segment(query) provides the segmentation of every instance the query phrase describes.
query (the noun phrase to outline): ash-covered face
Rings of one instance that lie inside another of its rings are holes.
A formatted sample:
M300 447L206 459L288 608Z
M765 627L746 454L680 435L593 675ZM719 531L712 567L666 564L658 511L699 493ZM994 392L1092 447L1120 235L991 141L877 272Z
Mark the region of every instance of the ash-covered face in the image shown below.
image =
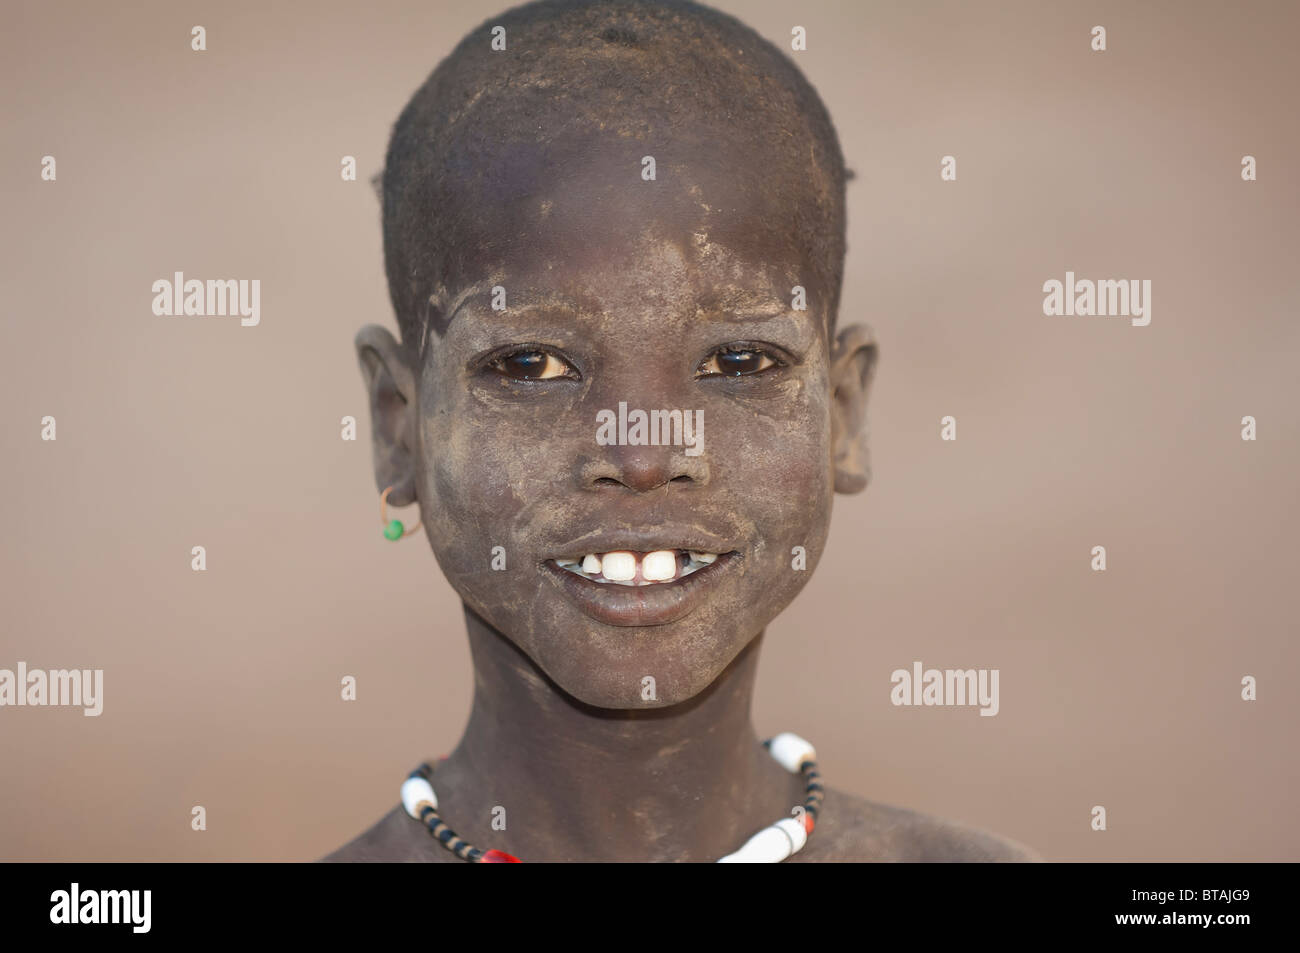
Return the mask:
M810 281L802 250L787 246L764 207L739 207L724 225L698 185L638 182L634 170L619 201L592 202L574 185L546 189L521 208L507 256L484 254L464 268L477 279L434 294L426 336L400 346L381 328L367 328L357 339L374 407L377 477L398 504L418 496L423 524L442 571L469 607L517 645L561 688L583 702L607 708L659 707L687 700L705 688L805 585L825 546L834 489L854 491L866 484L863 408L876 352L868 331L857 326L828 341L827 290ZM654 188L690 191L690 202L663 203ZM628 171L605 164L585 176L611 182ZM795 286L804 287L805 310L797 309Z

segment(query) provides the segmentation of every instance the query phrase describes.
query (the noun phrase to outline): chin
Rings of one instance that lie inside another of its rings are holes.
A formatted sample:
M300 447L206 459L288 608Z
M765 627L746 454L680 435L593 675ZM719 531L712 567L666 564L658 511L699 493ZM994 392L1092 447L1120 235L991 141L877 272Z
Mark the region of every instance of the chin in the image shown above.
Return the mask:
M687 702L709 688L764 627L766 619L737 610L735 606L705 606L675 621L657 625L616 625L600 622L573 607L565 606L549 626L534 628L511 640L562 690L582 703L596 707L621 710L663 708Z
M707 690L751 640L734 634L715 633L695 654L681 650L684 643L699 642L697 633L653 633L639 630L635 633L616 632L611 637L621 639L657 640L659 644L638 646L631 652L614 652L599 659L591 657L548 660L549 652L541 651L537 664L562 690L583 704L610 710L659 709L686 703ZM583 641L592 646L600 646L605 639L594 634Z

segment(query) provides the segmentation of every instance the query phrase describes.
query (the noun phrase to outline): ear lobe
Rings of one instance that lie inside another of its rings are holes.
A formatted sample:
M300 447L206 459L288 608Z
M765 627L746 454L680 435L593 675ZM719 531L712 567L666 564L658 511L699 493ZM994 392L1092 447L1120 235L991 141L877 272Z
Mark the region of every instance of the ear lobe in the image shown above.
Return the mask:
M369 325L356 334L355 344L370 404L372 431L372 454L378 493L392 485L388 501L396 507L416 502L414 449L415 419L415 375L406 352L387 329L377 325Z
M830 379L832 394L832 446L835 492L848 494L861 492L870 482L870 467L866 415L868 392L874 375L878 353L874 334L868 326L859 324L843 328L836 336L831 355Z

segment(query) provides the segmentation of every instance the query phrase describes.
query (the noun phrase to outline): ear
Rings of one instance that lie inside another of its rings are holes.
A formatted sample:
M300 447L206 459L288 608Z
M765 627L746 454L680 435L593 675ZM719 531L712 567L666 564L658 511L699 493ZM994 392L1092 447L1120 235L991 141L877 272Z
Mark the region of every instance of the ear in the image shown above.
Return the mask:
M866 420L867 399L877 360L877 346L873 332L866 325L851 325L840 330L832 347L830 368L832 435L832 449L834 465L834 490L841 493L858 493L871 481Z
M396 507L416 502L415 428L416 424L415 372L411 357L387 329L377 325L368 325L357 334L355 343L369 400L371 413L373 460L378 493L392 485L388 501Z

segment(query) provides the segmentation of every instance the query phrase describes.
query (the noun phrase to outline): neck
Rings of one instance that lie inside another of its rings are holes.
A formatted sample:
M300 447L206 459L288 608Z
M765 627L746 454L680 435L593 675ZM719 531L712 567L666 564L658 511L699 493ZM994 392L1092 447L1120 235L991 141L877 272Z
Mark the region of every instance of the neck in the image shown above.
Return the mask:
M760 632L707 689L685 703L657 709L615 710L587 706L561 690L503 635L466 607L466 618L476 678L471 714L460 744L446 760L435 764L434 782L442 817L461 836L482 849L497 848L527 861L713 861L738 849L751 835L784 816L803 799L798 780L778 766L760 745L750 722L750 708L762 636Z

